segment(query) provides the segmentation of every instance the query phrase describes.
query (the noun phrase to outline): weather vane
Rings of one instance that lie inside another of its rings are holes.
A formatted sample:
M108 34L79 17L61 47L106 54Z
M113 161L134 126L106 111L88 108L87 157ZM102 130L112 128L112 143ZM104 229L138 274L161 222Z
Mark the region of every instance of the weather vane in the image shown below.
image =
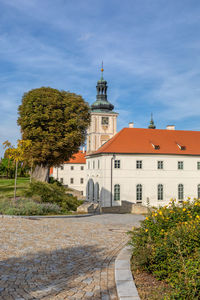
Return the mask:
M102 71L101 79L103 79L103 70L104 72L103 64L103 60L102 62L101 73Z

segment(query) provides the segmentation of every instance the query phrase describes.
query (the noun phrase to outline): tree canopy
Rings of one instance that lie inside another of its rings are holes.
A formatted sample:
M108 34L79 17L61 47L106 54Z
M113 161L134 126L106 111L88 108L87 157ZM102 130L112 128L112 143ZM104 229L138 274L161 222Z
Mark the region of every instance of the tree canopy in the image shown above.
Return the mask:
M70 158L74 153L78 152L80 146L84 143L86 135L86 130L90 122L90 111L89 106L80 95L47 87L43 87L34 89L23 95L22 102L18 109L19 114L18 123L21 126L22 140L31 140L32 144L30 153L31 159L35 165L40 165L44 167L57 166Z

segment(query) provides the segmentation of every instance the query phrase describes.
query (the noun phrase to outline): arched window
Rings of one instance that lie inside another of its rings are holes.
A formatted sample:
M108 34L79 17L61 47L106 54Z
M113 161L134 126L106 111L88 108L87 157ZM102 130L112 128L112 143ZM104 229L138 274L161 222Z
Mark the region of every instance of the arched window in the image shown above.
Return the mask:
M99 201L99 184L97 181L95 184L95 201Z
M92 181L92 201L96 200L95 199L95 194L94 185L94 181Z
M197 187L197 196L199 200L200 198L200 183Z
M179 184L178 187L178 200L183 200L184 198L184 188L183 184Z
M114 185L114 199L115 201L119 201L120 199L120 186L121 185L118 184Z
M142 185L140 184L139 183L136 187L136 201L137 203L141 203L142 201Z
M87 186L88 185L87 195L88 195L87 199L90 201L94 201L94 181L91 179L89 179L88 182Z
M86 198L89 202L90 198L89 200L90 197L89 196L89 182L88 180L86 187Z
M163 200L163 185L162 184L158 184L158 200Z

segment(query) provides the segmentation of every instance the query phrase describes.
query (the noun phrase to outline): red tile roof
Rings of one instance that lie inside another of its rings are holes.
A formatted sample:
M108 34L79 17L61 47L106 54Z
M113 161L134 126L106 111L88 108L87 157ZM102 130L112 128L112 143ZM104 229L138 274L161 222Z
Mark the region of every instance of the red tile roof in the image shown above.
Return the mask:
M200 155L200 131L188 131L174 130L152 129L130 128L124 128L95 152L94 154L107 153L115 153L154 154L169 154L192 155Z
M67 164L86 164L86 160L85 155L86 157L86 152L84 152L80 150L79 152L73 155L70 159L71 160L64 162Z

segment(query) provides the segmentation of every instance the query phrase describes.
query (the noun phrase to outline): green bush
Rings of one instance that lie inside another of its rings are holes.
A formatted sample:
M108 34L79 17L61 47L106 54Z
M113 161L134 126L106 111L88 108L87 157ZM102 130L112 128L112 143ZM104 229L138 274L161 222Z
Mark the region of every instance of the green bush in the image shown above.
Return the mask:
M83 202L76 199L78 198L71 195L66 194L66 189L62 186L57 185L56 181L52 184L35 181L31 183L29 188L28 189L25 194L26 197L31 197L35 199L36 201L41 202L55 203L61 207L63 213L69 211L76 211L77 207L83 203Z
M58 186L62 186L62 183L58 180L52 177L49 177L49 183L51 184L56 183Z
M78 198L76 197L72 196L74 195L69 195L67 193L61 203L58 204L61 206L61 207L63 211L76 211L77 207L81 205L84 202L76 199Z
M21 199L14 201L4 199L6 200L0 200L0 214L11 215L26 215L24 216L33 215L41 215L56 214L60 214L61 210L59 206L55 204L49 203L37 203L35 202L31 199Z
M28 189L25 193L25 196L28 197L38 196L38 200L39 198L41 202L47 202L58 203L62 202L63 199L65 195L65 188L62 186L58 186L57 183L55 183L51 184L37 181L33 181L30 185Z
M170 295L171 299L200 299L200 211L200 200L189 201L189 200L177 205L176 204L174 199L168 207L164 207L150 212L146 218L141 224L141 228L134 229L130 232L134 258L140 268L144 269L152 273L161 280L165 280L172 286L174 292Z

